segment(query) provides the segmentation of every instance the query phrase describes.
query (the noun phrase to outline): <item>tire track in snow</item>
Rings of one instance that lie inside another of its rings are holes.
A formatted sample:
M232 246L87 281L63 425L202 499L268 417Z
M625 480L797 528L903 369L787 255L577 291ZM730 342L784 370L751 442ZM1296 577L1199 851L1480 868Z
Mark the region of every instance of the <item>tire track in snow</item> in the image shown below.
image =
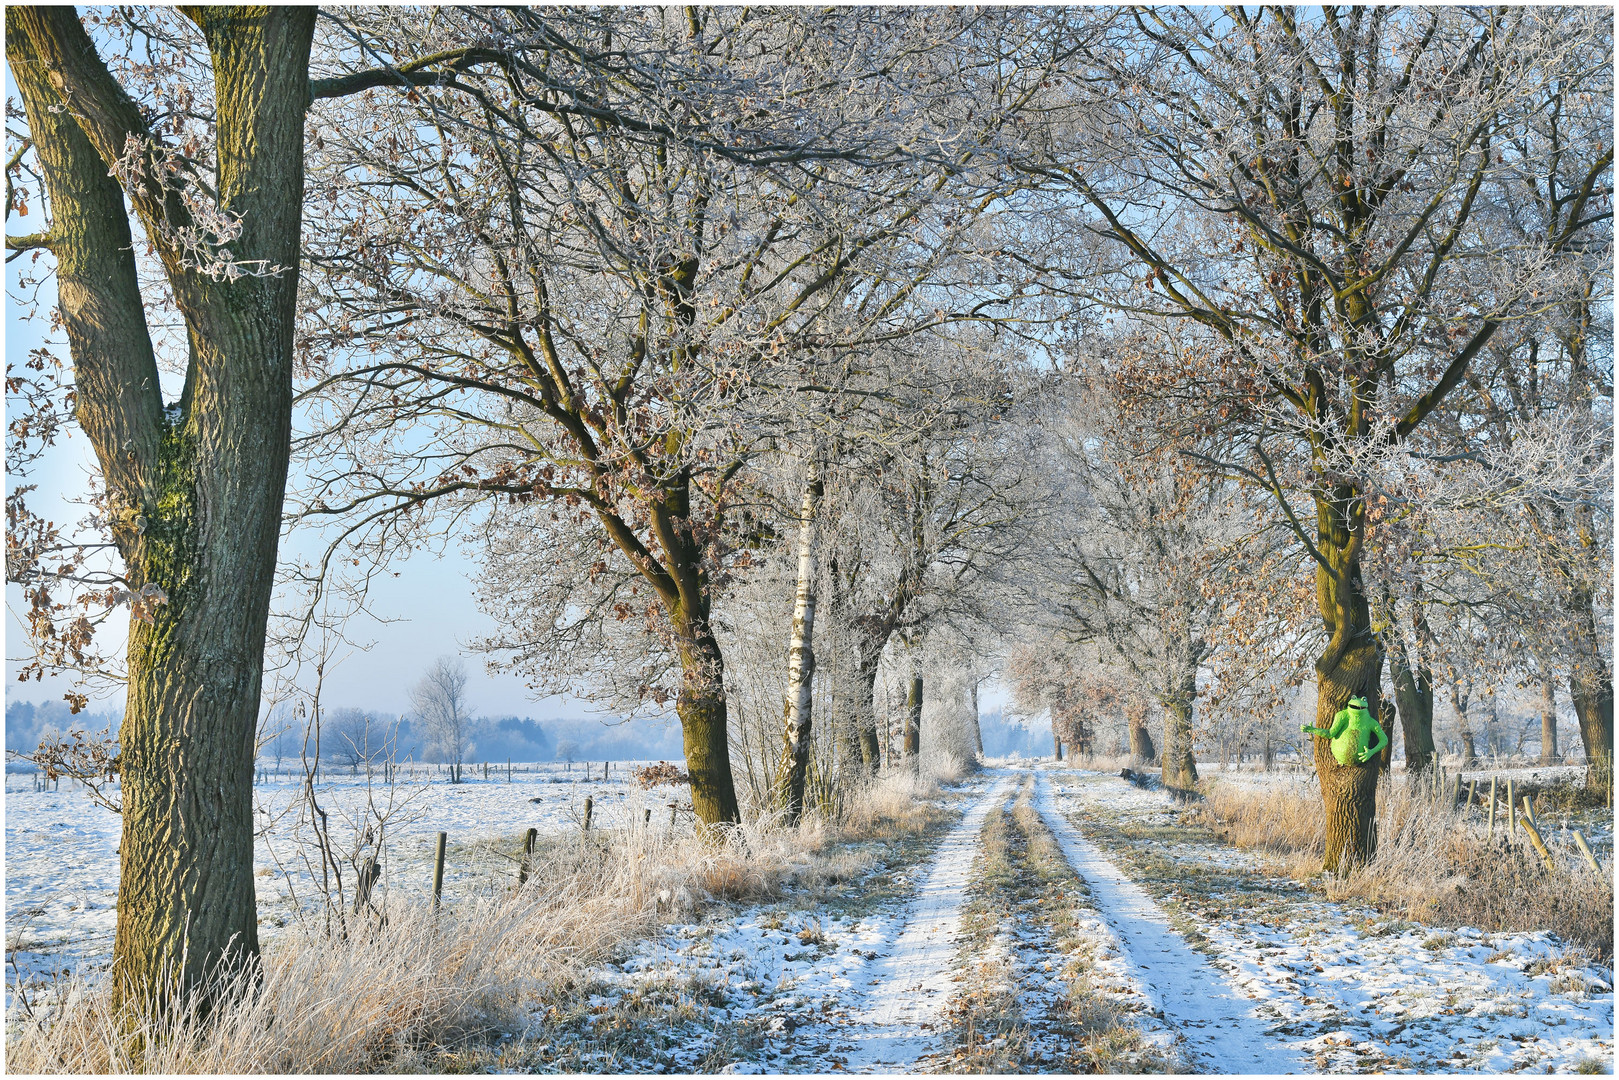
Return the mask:
M1011 796L1017 777L1004 774L942 842L907 920L888 955L873 962L867 972L876 984L866 995L866 1006L838 1036L846 1045L848 1071L886 1071L908 1067L923 1055L938 1048L938 1040L947 1028L941 1016L955 986L957 938L980 833L989 814Z
M1256 1073L1313 1072L1283 1037L1270 1033L1271 1025L1253 1014L1254 1004L1172 929L1163 910L1094 845L1084 838L1055 805L1048 779L1037 776L1037 808L1070 864L1090 888L1097 909L1117 939L1152 1004L1183 1038L1185 1054L1204 1070L1219 1073Z

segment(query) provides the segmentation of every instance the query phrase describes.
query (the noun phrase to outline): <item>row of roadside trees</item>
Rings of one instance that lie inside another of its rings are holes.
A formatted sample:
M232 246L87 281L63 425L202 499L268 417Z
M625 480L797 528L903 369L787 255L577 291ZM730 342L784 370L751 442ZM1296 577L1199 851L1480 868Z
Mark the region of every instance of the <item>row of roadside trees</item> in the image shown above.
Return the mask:
M1611 763L1611 17L1582 9L1271 10L655 9L121 9L115 14L40 8L10 12L6 53L25 110L10 159L8 213L44 203L47 227L7 245L51 268L72 362L71 390L48 355L10 380L14 473L73 416L101 464L89 544L29 512L26 484L8 496L8 580L22 586L39 668L99 669L94 627L128 607L119 992L164 995L258 952L252 882L251 757L268 643L280 673L369 601L368 582L412 550L461 548L474 560L479 601L498 628L477 646L545 693L564 689L624 712L676 712L698 818L713 831L742 817L733 749L753 736L755 802L794 818L880 767L892 717L902 758L917 756L926 717L972 752L978 680L1003 657L1076 746L1089 709L1116 704L1170 779L1193 780L1199 710L1264 711L1308 678L1325 721L1356 693L1400 726L1409 766L1428 761L1435 688L1515 674L1567 686L1597 775ZM1317 740L1330 868L1365 858L1378 768L1338 765ZM276 560L282 528L320 539L315 558Z

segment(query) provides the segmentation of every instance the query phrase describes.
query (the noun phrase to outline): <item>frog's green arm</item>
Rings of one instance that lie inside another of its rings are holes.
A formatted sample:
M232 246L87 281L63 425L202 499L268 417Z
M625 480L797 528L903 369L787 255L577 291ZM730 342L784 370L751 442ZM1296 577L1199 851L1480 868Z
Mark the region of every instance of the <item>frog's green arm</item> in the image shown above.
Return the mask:
M1386 733L1375 717L1370 717L1371 729L1375 744L1368 747L1362 760L1366 761L1378 755L1389 743Z

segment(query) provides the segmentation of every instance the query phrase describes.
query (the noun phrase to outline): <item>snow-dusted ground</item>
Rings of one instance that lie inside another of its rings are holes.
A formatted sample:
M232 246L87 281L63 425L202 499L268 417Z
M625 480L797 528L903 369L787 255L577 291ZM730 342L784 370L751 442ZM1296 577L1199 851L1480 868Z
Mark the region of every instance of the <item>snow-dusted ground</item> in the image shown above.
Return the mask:
M1319 889L1287 879L1265 856L1224 846L1178 823L1181 811L1162 793L1134 788L1115 776L1044 763L1005 762L968 782L965 815L920 863L873 867L886 883L866 899L860 882L844 906L778 904L712 910L701 921L674 926L591 973L590 1018L551 1061L564 1068L608 1071L691 1070L731 1061L731 1071L885 1071L937 1067L951 1021L944 1006L966 989L958 929L983 825L1032 766L1039 779L1039 811L1090 892L1073 903L1084 935L1110 943L1093 953L1088 981L1161 1042L1175 1042L1192 1064L1211 1071L1612 1071L1614 1047L1613 975L1541 933L1488 933L1469 928L1436 930L1326 899ZM597 763L588 782L579 766L464 783L401 783L402 808L390 826L389 888L426 892L435 832L451 834L447 900L509 880L523 830L572 831L587 793L603 826L638 819L650 807L655 825L667 828L671 791L641 793L618 762L605 783ZM103 963L110 951L117 868L117 819L74 792L32 792L27 777L12 776L6 796L7 943L24 974ZM991 948L1006 951L1033 1028L1065 990L1051 937L1013 926L995 935ZM283 816L258 846L260 901L267 936L292 909L286 866L295 890L310 883L289 861L291 819ZM591 1019L615 1020L629 1000L656 1001L659 988L675 987L673 1014L651 1013L662 1046L593 1051ZM320 795L329 812L364 806L364 785L335 775ZM295 784L271 781L258 793L267 822L294 800ZM525 1037L557 1039L555 1024L542 1008ZM1158 1016L1138 1011L1144 998Z
M446 902L515 876L524 831L531 826L549 835L579 829L585 797L594 798L594 823L611 828L651 809L653 825L668 828L671 801L690 808L684 789L643 792L632 780L633 769L646 762L612 762L605 782L602 762L517 765L508 784L505 767L491 767L489 779L469 765L462 784L449 785L432 767L418 766L413 776L402 772L394 788L337 770L323 770L316 798L330 816L332 837L343 854L351 850L369 803L386 812L392 799L381 888L411 894L428 894L437 831L448 833L444 894ZM64 780L60 790L33 791L29 774L7 774L5 797L5 923L8 996L18 977L35 980L70 971L96 972L110 960L115 927L120 819ZM269 938L294 915L295 899L308 900L314 887L297 818L301 782L274 778L255 786L255 804L261 832L254 849L261 938ZM681 817L680 827L691 828L689 808Z
M842 1033L851 1042L846 1068L863 1071L884 1071L905 1066L935 1047L938 1039L925 1034L938 1027L956 975L956 942L979 835L990 812L1006 802L1012 791L1015 777L1003 774L988 794L980 799L942 843L897 940L873 967L863 1009Z
M1441 931L1382 916L1361 906L1329 902L1317 894L1279 881L1263 856L1218 845L1159 838L1151 846L1153 856L1170 860L1178 870L1156 872L1162 890L1205 939L1210 962L1257 1002L1310 1068L1328 1071L1570 1071L1581 1066L1611 1072L1614 1064L1614 1000L1612 967L1597 967L1546 933L1488 933L1469 928ZM1087 819L1160 832L1172 828L1180 812L1163 794L1139 790L1112 776L1049 769L1059 808L1083 833Z
M1132 973L1166 1023L1182 1035L1182 1051L1202 1071L1270 1074L1301 1071L1298 1053L1257 1013L1249 998L1230 983L1170 927L1168 918L1152 899L1076 829L1070 818L1072 800L1055 794L1043 775L1038 788L1038 809L1069 862L1091 888L1094 901L1134 969Z

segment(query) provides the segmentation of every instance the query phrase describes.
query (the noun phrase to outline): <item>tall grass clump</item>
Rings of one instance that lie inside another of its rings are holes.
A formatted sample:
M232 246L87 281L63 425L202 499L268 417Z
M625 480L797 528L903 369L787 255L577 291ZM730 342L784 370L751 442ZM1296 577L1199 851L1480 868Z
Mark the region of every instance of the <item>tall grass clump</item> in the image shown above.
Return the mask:
M1550 834L1545 837L1554 857L1549 869L1520 830L1509 840L1504 808L1492 835L1478 811L1454 805L1451 789L1385 776L1379 786L1375 854L1368 862L1326 882L1329 896L1338 899L1357 899L1418 922L1505 931L1547 930L1601 959L1611 959L1613 948L1613 882L1610 874L1593 871L1567 843ZM1320 798L1312 784L1257 785L1212 784L1203 812L1207 824L1229 844L1295 858L1295 872L1318 873L1323 837Z
M61 985L46 1004L7 1021L6 1068L17 1073L352 1073L452 1070L506 1033L526 1032L536 1003L565 1000L589 984L587 969L672 916L685 916L708 903L766 900L796 888L839 881L865 870L868 861L832 843L848 831L915 832L944 812L922 801L938 791L935 777L891 774L857 790L837 825L814 820L788 830L770 815L707 837L645 824L644 808L631 799L624 826L544 840L533 855L533 876L521 888L510 878L489 881L475 896L447 900L436 913L424 899L394 899L382 906L386 919L349 917L346 936L323 933L324 918L308 919L270 940L256 975L221 979L209 1017L172 1009L115 1008L106 983Z
M1358 898L1416 921L1507 931L1546 930L1606 961L1613 957L1613 876L1595 871L1577 855L1571 843L1562 842L1548 829L1544 837L1553 855L1550 868L1534 850L1521 828L1509 839L1503 811L1492 835L1476 814L1454 806L1450 792L1385 779L1379 789L1375 857L1340 880L1329 883L1329 896Z

